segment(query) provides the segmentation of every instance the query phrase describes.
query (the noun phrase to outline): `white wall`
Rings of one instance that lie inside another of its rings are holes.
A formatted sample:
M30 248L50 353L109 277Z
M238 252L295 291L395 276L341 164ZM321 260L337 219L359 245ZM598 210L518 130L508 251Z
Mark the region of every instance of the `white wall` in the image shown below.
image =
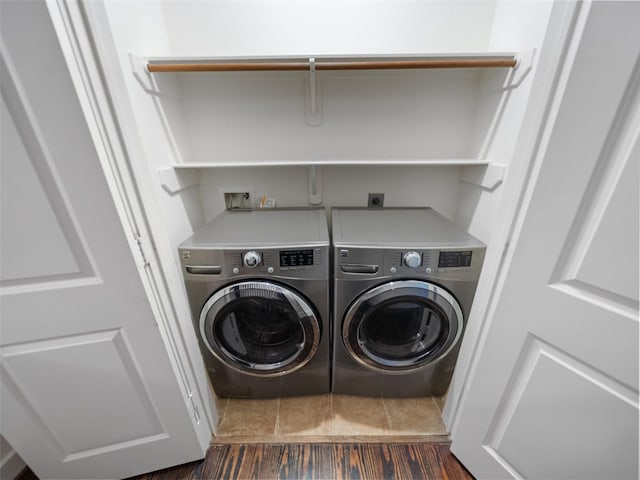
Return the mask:
M137 176L144 179L152 188L157 199L159 209L149 213L154 214L161 210L165 219L164 226L171 245L175 245L202 224L202 215L195 191L185 190L174 196L167 196L156 181L156 169L176 160L176 129L168 131L158 106L158 98L145 92L134 78L129 53L143 55L151 53L167 54L169 48L164 27L164 16L159 2L129 1L126 2L105 2L111 31L117 52L117 65L112 66L122 70L126 88L129 113L123 122L125 127L124 133L134 157L133 161ZM168 89L170 84L164 81L163 109L170 114L178 115L180 111L179 99ZM176 122L176 126L180 126L180 122Z
M475 1L385 0L307 0L285 1L263 0L251 1L163 1L168 36L172 54L185 56L300 55L405 54L415 53L481 51L488 47L495 1Z
M183 125L189 156L185 161L220 163L252 163L287 162L396 160L476 158L478 151L472 144L475 130L487 131L490 118L475 120L480 73L475 69L416 71L323 72L319 74L322 120L319 125L309 126L305 120L305 81L307 74L303 72L179 74L179 82L183 115L172 124Z
M182 100L181 110L177 112L163 96L158 99L170 131L176 134L175 162L252 163L287 161L366 160L475 158L479 149L473 142L488 129L491 116L476 117L480 72L465 70L420 72L336 72L319 74L322 115L322 122L318 127L305 124L305 73L203 74L156 75L171 98L177 89ZM210 1L162 2L168 47L171 55L196 56L247 56L405 54L479 52L488 50L496 2L392 1L263 1ZM323 206L365 206L368 192L385 192L385 206L430 205L454 220L459 188L459 167L322 167ZM256 200L263 194L278 198L278 206L303 206L308 204L306 167L200 170L200 195L205 222L223 209L221 192L232 188L252 191ZM146 54L162 57L163 52Z
M323 113L321 126L309 126L304 121L305 97L304 74L180 74L158 74L148 81L161 93L149 94L134 80L128 53L144 56L186 55L195 56L350 54L405 54L485 51L489 45L495 2L393 1L262 1L105 2L111 29L126 82L135 132L124 132L132 138L138 134L139 157L135 160L145 164L163 219L170 246L174 247L209 218L210 198L219 199L218 191L234 172L202 172L200 199L196 188L188 188L173 196L161 190L155 170L177 162L243 162L349 160L437 159L474 157L478 153L471 148L475 130L487 130L475 116L479 73L475 71L340 73L320 79ZM441 173L434 174L430 167L418 168L397 167L388 171L410 180L410 189L400 182L378 182L377 190L387 193L386 204L443 204L441 209L453 212L458 186L451 174L458 175L460 170L453 166L445 182L433 182ZM363 205L372 186L357 179L375 176L363 168L357 171L353 200L339 196L342 189L333 185L329 169L323 183L325 205L350 204ZM285 199L292 184L288 178L298 170L266 172L253 182L253 191L269 190ZM446 206L432 194L416 186L425 183L447 185ZM287 203L306 205L306 194ZM298 188L307 188L305 178Z
M453 219L457 202L459 167L335 167L320 167L323 203L327 209L333 206L367 206L368 193L385 193L385 206L430 206L449 218ZM211 169L202 172L200 190L205 219L207 222L225 209L222 192L229 187L253 192L254 198L259 199L262 194L277 199L277 206L304 206L308 204L308 167L260 167L258 168L235 168Z
M478 147L484 157L495 163L510 166L513 157L518 154L515 149L535 72L535 68L516 89L502 89L496 81L495 72L486 72L481 93L479 97L478 118L484 118L491 117L494 125L489 136L475 140L483 145ZM533 49L540 49L547 29L547 25L553 2L517 2L501 1L496 4L495 14L489 46L490 50L499 51L512 51L524 53ZM474 235L486 242L490 241L502 197L503 189L502 184L494 191L490 191L461 181L456 223L466 228ZM513 80L508 76L503 83L507 85ZM508 180L509 171L507 167L505 181ZM482 167L465 167L476 170ZM534 61L534 68L537 61L537 54Z

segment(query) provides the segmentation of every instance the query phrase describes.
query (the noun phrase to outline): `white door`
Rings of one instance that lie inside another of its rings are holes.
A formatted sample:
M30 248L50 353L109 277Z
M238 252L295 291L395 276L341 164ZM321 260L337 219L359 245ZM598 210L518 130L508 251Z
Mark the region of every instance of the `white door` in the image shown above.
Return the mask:
M497 299L489 309L490 328L473 365L475 369L454 424L452 451L478 479L519 478L542 479L638 479L638 292L640 119L640 2L600 2L581 4L545 129L540 137L530 189L522 196L526 206L514 229L519 232Z
M194 415L172 367L110 192L44 2L2 2L1 7L1 94L1 305L0 354L2 434L40 478L119 478L203 458L206 447L198 439Z

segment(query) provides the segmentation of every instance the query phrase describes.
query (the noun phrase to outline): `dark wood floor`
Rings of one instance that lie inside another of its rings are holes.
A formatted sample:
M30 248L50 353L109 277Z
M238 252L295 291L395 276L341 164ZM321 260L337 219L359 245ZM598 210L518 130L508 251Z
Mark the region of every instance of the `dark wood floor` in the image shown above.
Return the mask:
M321 444L264 444L212 445L204 461L192 463L136 477L135 480L217 479L351 479L371 479L474 480L471 476L450 452L448 444L419 443L415 444L345 444L325 443Z
M364 444L342 443L317 443L311 444L217 444L211 446L204 460L134 477L129 480L241 479L288 479L292 480L309 479L373 479L474 480L469 473L449 451L449 445L436 443L392 444L370 443ZM17 480L36 480L36 476L28 470Z
M294 479L369 479L474 480L469 473L450 452L448 444L428 443L402 444L386 443L311 443L307 444L272 444L212 445L205 460L131 478L135 480L228 479Z

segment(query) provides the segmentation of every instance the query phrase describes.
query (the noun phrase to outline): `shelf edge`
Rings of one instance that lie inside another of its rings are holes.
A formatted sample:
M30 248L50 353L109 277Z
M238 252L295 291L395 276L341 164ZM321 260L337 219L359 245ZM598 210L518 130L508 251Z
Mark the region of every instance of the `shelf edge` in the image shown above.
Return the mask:
M180 169L237 168L268 167L299 166L309 167L310 166L484 166L492 164L491 160L468 159L425 159L403 160L400 159L396 160L376 160L372 161L366 160L333 160L311 161L280 161L258 162L246 162L242 163L236 162L181 163L169 165L169 168Z

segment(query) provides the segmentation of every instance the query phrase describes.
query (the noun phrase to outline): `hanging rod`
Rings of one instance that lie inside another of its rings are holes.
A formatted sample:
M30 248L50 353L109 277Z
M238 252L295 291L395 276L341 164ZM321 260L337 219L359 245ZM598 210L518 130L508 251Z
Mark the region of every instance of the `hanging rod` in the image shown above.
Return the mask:
M401 59L326 60L315 58L314 65L316 70L372 70L395 69L433 69L456 68L513 68L518 64L515 55L501 55L493 57L489 56L469 57L437 57L422 59L417 58ZM253 61L249 60L237 61L205 60L199 59L181 61L177 60L148 60L147 69L149 73L174 72L230 72L263 71L309 71L313 62L297 59L288 61L280 60L269 61L259 60Z

